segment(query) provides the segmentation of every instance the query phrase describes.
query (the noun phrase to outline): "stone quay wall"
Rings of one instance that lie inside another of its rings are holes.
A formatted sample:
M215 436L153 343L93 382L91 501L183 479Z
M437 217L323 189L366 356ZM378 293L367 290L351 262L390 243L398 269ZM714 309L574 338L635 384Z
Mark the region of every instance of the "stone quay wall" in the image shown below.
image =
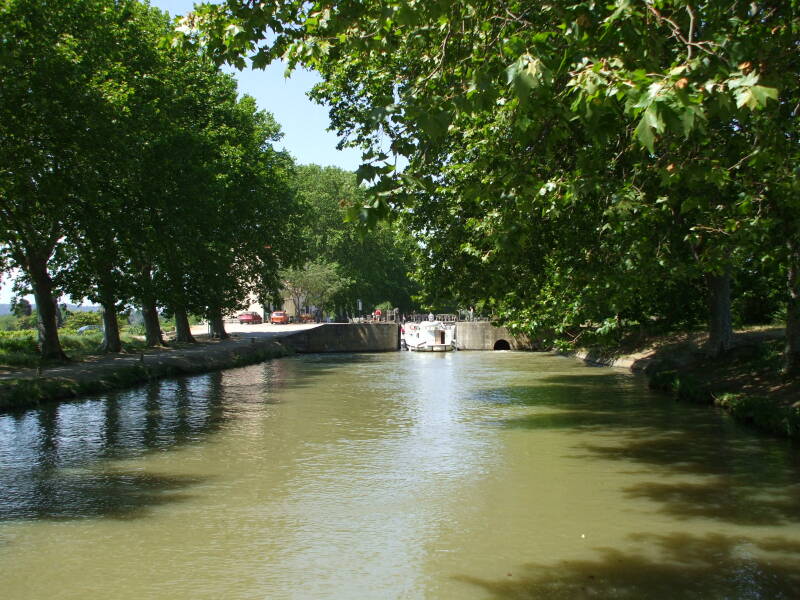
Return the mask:
M397 351L400 347L400 329L398 325L391 323L339 324L332 323L295 333L282 338L282 342L299 353L361 352L376 352Z

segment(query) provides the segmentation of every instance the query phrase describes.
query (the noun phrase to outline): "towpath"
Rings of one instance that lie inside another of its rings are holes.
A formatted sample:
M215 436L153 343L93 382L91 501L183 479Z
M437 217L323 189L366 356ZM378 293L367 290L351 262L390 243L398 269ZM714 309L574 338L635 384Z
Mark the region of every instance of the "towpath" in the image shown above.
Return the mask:
M143 363L149 366L163 366L179 362L193 362L232 354L239 348L270 340L277 340L302 330L318 327L318 324L306 324L274 325L268 324L252 325L226 324L226 329L231 337L225 340L213 340L208 338L206 326L194 326L192 332L198 343L147 349L141 353L116 353L88 356L79 361L43 367L40 371L34 368L5 369L0 372L0 381L5 380L35 379L39 378L81 380L101 378L122 369Z

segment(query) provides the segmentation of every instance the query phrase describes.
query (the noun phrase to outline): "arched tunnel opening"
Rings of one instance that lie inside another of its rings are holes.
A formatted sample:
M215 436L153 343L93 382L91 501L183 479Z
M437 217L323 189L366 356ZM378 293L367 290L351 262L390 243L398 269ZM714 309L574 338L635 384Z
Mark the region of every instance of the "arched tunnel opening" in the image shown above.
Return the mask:
M510 346L509 342L503 339L499 339L501 340L496 341L493 347L493 350L511 350L511 346Z

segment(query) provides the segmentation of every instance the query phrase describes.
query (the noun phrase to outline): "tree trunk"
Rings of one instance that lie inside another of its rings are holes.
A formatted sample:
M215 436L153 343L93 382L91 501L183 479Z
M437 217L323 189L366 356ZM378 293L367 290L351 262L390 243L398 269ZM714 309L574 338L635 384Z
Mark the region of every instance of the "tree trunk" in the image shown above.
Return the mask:
M221 311L218 309L209 310L209 321L211 338L218 339L226 339L230 337L225 330L223 317Z
M709 338L706 349L708 356L717 357L730 349L732 345L733 333L732 328L731 309L730 286L731 281L730 270L726 269L722 274L707 273L705 277L709 293Z
M144 320L146 341L147 346L160 346L164 345L163 339L161 335L160 323L156 306L154 301L149 301L142 304L142 312Z
M56 322L56 327L59 328L63 327L64 321L64 316L62 313L61 308L58 303L58 299L55 297L53 297L54 311Z
M182 343L194 343L195 339L192 335L187 313L183 307L173 309L174 313L176 328L176 341Z
M61 347L58 332L56 316L56 302L53 296L53 284L48 272L46 259L30 258L26 261L28 274L31 279L38 315L38 328L40 351L41 358L47 360L66 360L67 358Z
M787 238L788 251L788 271L787 284L788 288L787 311L787 317L785 333L786 342L784 356L784 371L787 375L800 376L800 244L795 238Z
M113 301L105 301L101 303L103 310L102 318L103 316L104 336L102 350L105 353L116 353L121 352L122 348L116 310L116 303Z

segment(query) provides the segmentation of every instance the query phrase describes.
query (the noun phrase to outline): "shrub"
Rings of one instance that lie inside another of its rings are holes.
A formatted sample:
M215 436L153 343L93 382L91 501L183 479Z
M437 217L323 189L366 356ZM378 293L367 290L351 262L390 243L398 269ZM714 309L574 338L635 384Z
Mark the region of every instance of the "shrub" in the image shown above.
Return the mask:
M727 393L716 399L716 404L728 410L733 417L740 421L751 423L760 428L783 436L797 438L800 434L800 406L794 405L790 406L778 404L768 398Z
M33 367L39 365L38 334L35 330L19 330L17 331L0 331L0 364L22 367Z
M17 329L17 318L13 315L0 315L0 331L13 331Z
M38 321L38 312L34 310L31 315L19 317L17 319L17 329L22 330L33 330L37 329Z
M102 314L98 311L78 311L69 313L64 322L64 328L76 330L82 326L91 325L102 325Z
M652 389L658 389L675 393L679 399L702 403L710 402L712 397L708 389L699 382L696 378L686 374L682 374L674 370L662 370L653 372L649 376L649 387Z

